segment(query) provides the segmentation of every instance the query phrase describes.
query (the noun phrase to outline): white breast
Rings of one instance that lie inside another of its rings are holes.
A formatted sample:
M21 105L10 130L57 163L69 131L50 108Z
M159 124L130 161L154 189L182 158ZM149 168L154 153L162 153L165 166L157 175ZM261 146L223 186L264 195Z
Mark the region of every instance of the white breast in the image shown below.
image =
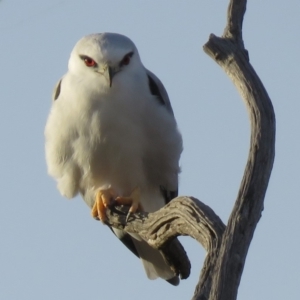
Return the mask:
M79 191L83 194L86 202L92 207L96 189L113 187L119 195L129 195L134 188L138 186L142 191L142 205L149 211L155 210L164 205L159 189L161 185L174 190L177 188L177 179L179 170L178 162L181 151L181 138L174 119L156 99L143 87L123 89L122 95L116 89L100 95L94 92L88 99L82 99L81 94L73 90L63 91L64 85L62 84L62 96L54 102L46 127L46 155L49 173L57 179L60 192L66 197L73 198ZM155 205L149 204L149 198L161 198ZM75 86L81 83L71 83L65 82L65 86ZM66 77L66 81L75 79ZM86 89L82 95L87 95ZM68 97L64 97L67 93Z

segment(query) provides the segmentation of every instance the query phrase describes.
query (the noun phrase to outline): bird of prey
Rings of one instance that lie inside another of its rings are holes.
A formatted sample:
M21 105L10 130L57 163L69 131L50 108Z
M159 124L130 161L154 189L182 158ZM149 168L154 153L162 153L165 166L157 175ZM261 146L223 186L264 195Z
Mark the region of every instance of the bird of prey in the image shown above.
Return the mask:
M74 198L79 192L92 211L92 216L106 222L105 208L115 202L129 204L131 214L140 209L149 212L154 212L162 207L177 195L178 188L179 160L182 150L182 138L177 126L167 93L161 81L142 64L138 51L134 43L128 37L115 33L102 33L88 35L79 40L71 53L68 65L68 71L59 81L54 90L52 106L45 128L45 148L48 173L56 179L59 192L67 198ZM160 277L175 285L179 285L179 279L164 260L159 251L152 248L137 235L131 235L123 231L111 228L117 237L135 254L142 260L148 278L153 279Z

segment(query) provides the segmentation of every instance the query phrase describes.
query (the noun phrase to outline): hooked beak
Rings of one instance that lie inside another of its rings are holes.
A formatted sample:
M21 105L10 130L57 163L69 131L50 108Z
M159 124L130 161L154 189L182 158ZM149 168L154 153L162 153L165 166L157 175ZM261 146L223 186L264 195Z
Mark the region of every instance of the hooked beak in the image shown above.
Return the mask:
M109 83L110 88L112 85L112 80L114 76L117 72L115 69L108 65L106 65L104 69L104 73L103 74L105 78L106 78Z

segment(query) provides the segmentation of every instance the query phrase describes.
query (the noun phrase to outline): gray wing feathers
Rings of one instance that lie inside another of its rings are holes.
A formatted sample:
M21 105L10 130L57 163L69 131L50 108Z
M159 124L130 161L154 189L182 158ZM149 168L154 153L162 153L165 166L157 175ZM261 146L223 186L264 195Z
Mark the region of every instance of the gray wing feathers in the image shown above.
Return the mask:
M149 279L155 279L159 277L169 281L172 285L179 285L179 279L170 268L167 264L159 251L151 247L143 240L139 241L134 238L132 238L134 244L141 259L145 269L147 275Z
M143 264L146 274L149 279L156 279L158 276L166 280L173 285L178 285L180 281L178 277L174 273L167 264L158 250L154 249L150 246L144 241L137 236L132 236L125 232L121 230L114 228L110 228L114 233L134 254L140 258Z
M153 95L157 96L159 102L166 107L167 110L174 116L173 110L166 90L163 84L157 76L147 69L146 68L146 72L148 76L149 82L149 86L150 90ZM170 202L172 199L178 196L178 188L174 191L169 191L164 188L166 187L160 186L161 191L164 197L166 203Z

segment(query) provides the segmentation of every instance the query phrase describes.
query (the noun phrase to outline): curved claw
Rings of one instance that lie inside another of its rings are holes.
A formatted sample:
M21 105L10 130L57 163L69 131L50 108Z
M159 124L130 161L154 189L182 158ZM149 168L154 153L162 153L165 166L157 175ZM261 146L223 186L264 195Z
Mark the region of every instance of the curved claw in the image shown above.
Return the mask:
M131 215L132 216L137 210L143 210L141 205L140 202L140 198L141 198L140 194L140 190L138 187L134 189L130 195L131 196L125 197L121 196L116 198L115 200L118 204L123 205L131 205L128 213L126 219L126 223L129 219Z
M133 216L134 213L129 211L126 217L126 224L132 215Z

